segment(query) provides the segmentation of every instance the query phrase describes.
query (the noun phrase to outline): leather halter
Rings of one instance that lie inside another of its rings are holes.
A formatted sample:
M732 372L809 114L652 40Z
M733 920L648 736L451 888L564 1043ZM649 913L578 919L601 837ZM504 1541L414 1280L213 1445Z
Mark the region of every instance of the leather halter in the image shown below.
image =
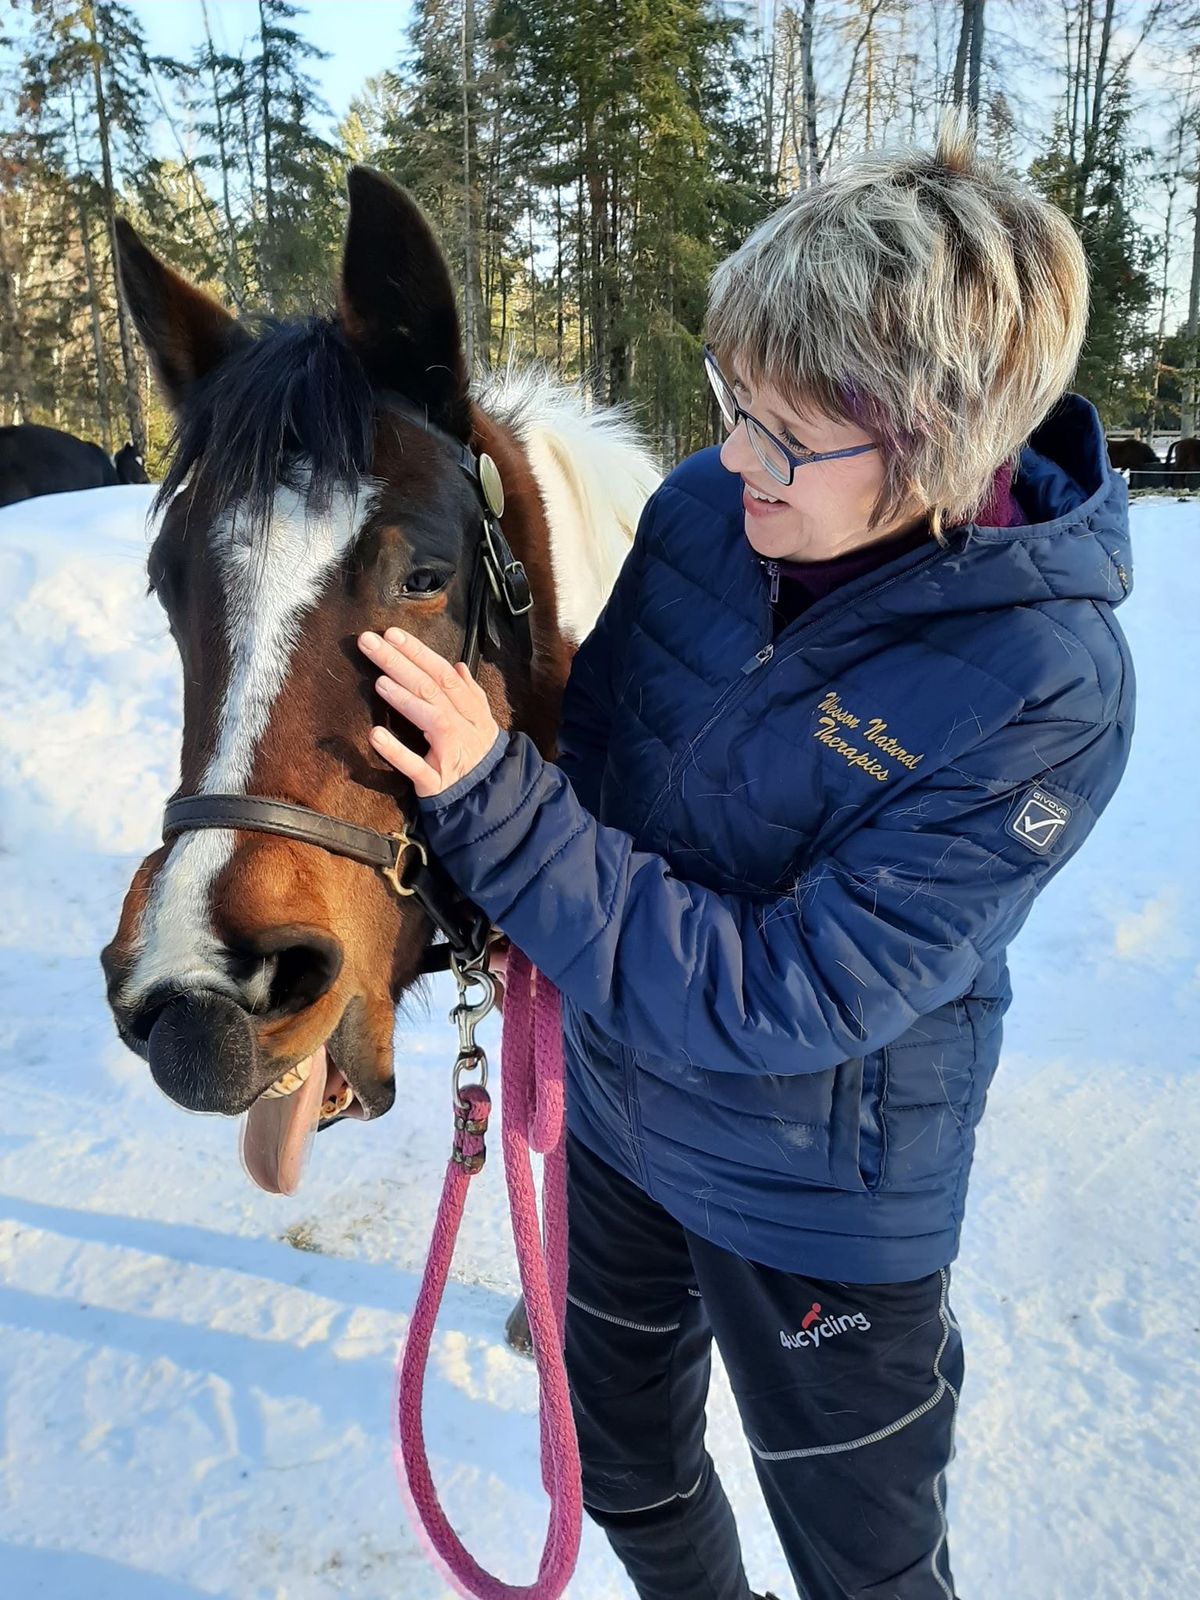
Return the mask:
M489 937L489 919L461 896L445 872L430 857L413 824L402 817L398 830L386 834L295 804L248 794L210 793L174 798L165 806L162 835L165 842L190 830L225 829L273 834L374 867L399 897L415 897L446 942L427 949L418 970L422 974L445 969L452 959L467 967L482 958ZM524 567L514 556L502 532L503 491L495 464L429 421L425 414L401 396L388 393L379 396L386 408L429 432L448 448L476 490L482 506L481 526L468 592L462 659L474 673L482 652L485 633L494 644L500 643L493 616L501 609L516 627L519 645L526 660L533 654L528 617L534 603Z

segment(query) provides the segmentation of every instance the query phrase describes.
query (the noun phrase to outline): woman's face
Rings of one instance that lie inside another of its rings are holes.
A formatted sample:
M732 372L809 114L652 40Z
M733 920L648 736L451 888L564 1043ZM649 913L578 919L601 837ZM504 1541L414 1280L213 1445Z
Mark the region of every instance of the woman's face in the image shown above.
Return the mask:
M753 549L766 559L806 562L825 560L886 538L919 520L912 512L872 529L867 522L883 481L884 463L879 449L839 460L810 463L797 468L791 486L782 485L762 466L740 421L723 443L719 459L727 471L742 478L745 533ZM837 451L872 442L864 429L817 413L798 413L775 388L761 383L751 392L733 362L729 362L725 373L739 403L795 453Z

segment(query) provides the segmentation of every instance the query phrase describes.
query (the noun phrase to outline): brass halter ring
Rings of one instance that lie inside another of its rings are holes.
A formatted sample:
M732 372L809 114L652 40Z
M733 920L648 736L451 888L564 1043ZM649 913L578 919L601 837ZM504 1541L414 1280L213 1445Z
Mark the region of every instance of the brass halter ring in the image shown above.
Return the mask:
M408 897L417 893L414 888L405 886L400 880L400 867L405 851L410 848L418 852L423 865L428 865L428 854L424 845L420 840L409 836L405 828L387 835L394 845L395 854L391 864L379 869L382 876L399 897Z

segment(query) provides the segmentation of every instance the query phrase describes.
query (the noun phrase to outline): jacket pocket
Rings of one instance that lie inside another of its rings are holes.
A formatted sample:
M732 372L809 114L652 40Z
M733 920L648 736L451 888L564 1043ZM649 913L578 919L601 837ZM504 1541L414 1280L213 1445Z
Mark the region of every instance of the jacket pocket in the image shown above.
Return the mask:
M562 1004L564 1061L567 1078L567 1125L600 1155L610 1151L610 1163L631 1172L645 1185L646 1171L640 1108L632 1053L605 1033L591 1017L565 998Z
M648 1176L645 1147L645 1135L643 1130L639 1079L636 1057L633 1051L624 1046L617 1046L620 1051L625 1091L625 1105L632 1157L643 1188L648 1190Z
M858 1192L875 1192L883 1181L886 1158L886 1129L883 1111L886 1097L888 1066L886 1049L846 1061L835 1067L829 1131L829 1159L831 1179L838 1188Z

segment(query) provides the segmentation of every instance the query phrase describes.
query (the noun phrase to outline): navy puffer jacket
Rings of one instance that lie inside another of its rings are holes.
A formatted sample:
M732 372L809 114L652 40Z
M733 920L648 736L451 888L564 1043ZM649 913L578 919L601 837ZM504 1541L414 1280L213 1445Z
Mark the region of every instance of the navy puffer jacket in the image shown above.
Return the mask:
M542 760L525 736L502 736L483 763L451 791L422 803L430 844L460 885L563 991L571 1130L696 1234L766 1265L842 1281L902 1281L936 1270L955 1256L974 1142L1010 996L1004 953L1040 890L1084 841L1124 770L1133 720L1133 674L1113 609L1131 587L1125 484L1109 470L1100 423L1088 403L1068 396L1024 451L1014 487L1030 526L966 527L819 600L773 641L764 575L744 536L739 484L708 449L685 461L652 497L610 602L576 659L564 711L561 769Z

